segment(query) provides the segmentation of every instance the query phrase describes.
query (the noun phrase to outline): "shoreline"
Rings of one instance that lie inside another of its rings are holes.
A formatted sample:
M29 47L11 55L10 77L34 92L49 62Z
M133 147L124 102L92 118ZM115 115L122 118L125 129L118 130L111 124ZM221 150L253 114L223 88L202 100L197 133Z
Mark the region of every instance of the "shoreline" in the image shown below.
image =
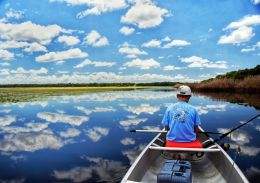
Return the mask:
M247 77L247 78L241 80L235 79L230 79L226 78L220 79L214 79L210 81L208 81L197 83L187 83L187 85L189 85L193 91L202 92L226 92L245 93L259 93L260 91L260 75L256 75L256 76Z
M153 89L160 88L162 87L154 86L121 86L113 87L115 86L111 87L22 87L4 88L0 88L0 104L3 103L12 103L25 102L29 102L37 100L44 98L66 95L79 95L83 94L99 92L114 91L125 91L132 90Z
M40 86L38 87L7 87L1 88L0 86L0 92L11 92L31 92L35 91L39 92L50 91L54 92L57 91L97 91L116 90L126 90L143 89L149 89L156 88L160 88L163 86L98 86L92 87L86 86L88 87L82 86L73 86L57 87L59 86L47 87Z

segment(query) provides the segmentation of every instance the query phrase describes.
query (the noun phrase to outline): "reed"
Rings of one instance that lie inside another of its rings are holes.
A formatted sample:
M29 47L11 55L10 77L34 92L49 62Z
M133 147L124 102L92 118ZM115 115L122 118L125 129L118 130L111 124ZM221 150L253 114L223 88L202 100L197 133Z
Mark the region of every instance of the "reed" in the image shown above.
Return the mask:
M220 79L214 79L210 81L205 82L197 83L190 84L190 87L195 90L198 91L207 91L211 92L226 91L247 92L260 92L260 75L255 75L257 76L250 76L246 78L241 80L235 79L226 79L228 78Z

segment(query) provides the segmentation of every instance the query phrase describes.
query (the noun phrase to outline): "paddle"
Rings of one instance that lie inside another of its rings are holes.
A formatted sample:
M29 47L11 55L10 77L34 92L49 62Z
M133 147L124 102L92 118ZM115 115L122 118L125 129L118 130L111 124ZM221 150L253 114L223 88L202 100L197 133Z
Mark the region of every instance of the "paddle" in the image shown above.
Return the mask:
M169 131L161 130L140 130L132 129L128 131L131 132L138 132L153 133L166 133ZM199 131L198 133L213 134L221 134L223 133L213 132L203 131Z
M255 116L244 123L241 124L234 128L233 128L229 131L219 136L218 138L214 139L214 141L210 142L205 144L204 147L206 147L210 146L210 145L215 143L221 140L227 136L234 131L238 129L252 121L260 116L260 114L259 114Z

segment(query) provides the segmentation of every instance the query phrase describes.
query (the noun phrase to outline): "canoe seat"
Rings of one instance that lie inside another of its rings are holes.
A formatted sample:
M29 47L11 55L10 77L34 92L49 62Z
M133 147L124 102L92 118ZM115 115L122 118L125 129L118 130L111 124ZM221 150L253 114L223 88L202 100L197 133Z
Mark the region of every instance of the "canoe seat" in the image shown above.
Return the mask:
M184 148L201 148L203 147L201 143L197 138L195 141L191 142L180 142L168 141L167 139L165 147L169 147Z

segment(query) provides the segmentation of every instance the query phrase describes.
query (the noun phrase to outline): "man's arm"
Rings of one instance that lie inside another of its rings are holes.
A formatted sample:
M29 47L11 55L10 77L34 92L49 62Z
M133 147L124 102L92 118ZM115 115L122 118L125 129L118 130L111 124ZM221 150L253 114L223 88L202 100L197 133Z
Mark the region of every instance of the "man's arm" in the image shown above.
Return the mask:
M166 131L169 131L170 130L169 126L166 126L164 127Z
M200 126L196 125L194 127L194 131L196 134L196 139L198 137L199 127Z

